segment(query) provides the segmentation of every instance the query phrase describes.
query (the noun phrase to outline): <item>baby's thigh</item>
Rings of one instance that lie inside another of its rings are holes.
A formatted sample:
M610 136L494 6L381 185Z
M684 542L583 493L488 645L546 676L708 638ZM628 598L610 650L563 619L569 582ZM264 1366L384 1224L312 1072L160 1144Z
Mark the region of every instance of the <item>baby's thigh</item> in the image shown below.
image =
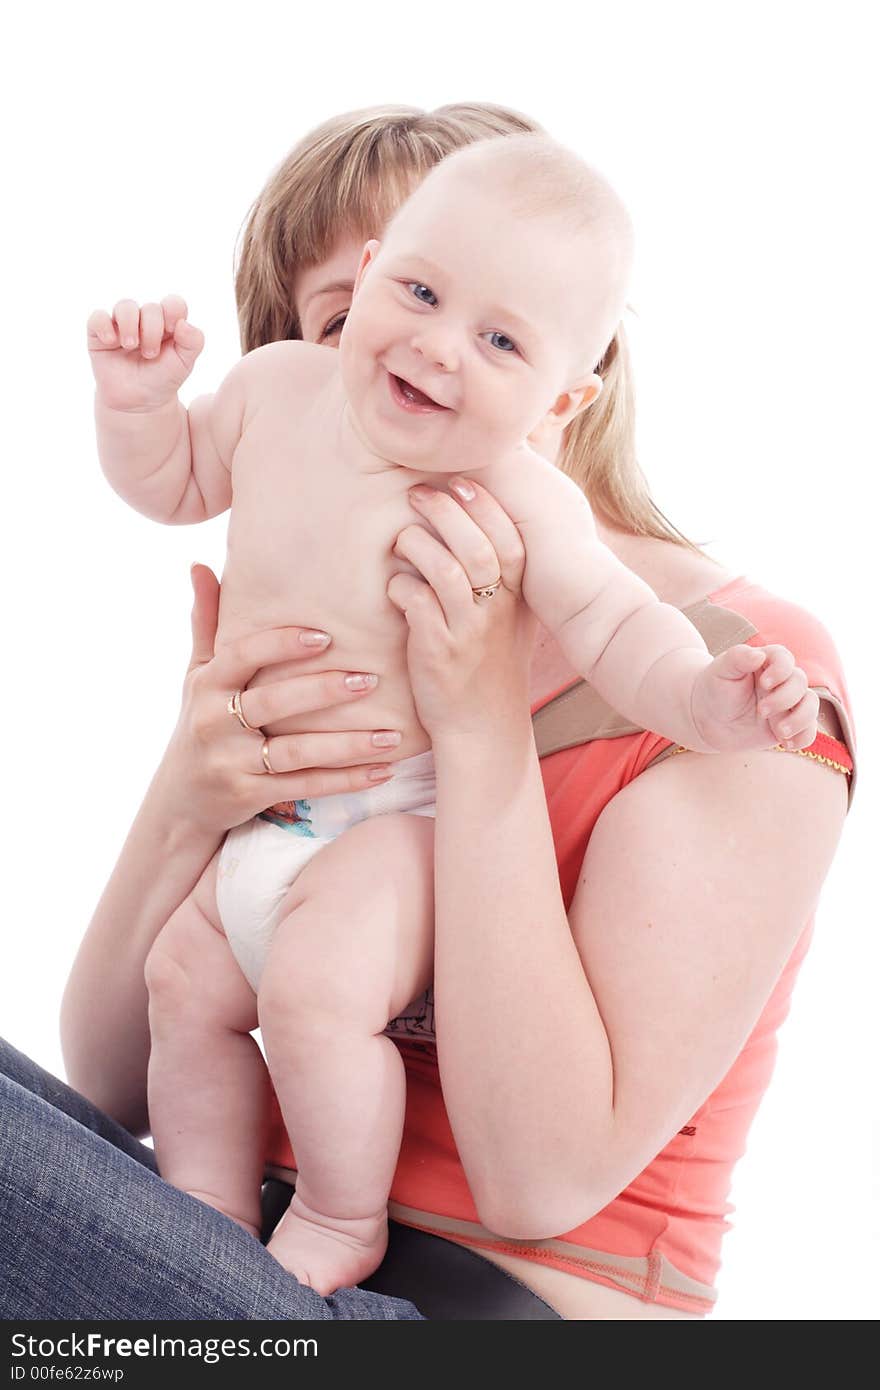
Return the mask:
M237 964L220 925L216 901L216 879L219 850L207 866L193 890L174 912L160 932L146 960L145 979L150 996L152 1017L162 1013L185 1012L192 1017L220 1019L236 1031L250 1031L257 1026L256 997Z
M333 997L334 1004L362 1005L365 998L374 1001L376 1026L380 1029L429 985L432 977L434 905L433 880L434 822L430 817L396 812L367 819L348 829L313 858L298 877L285 900L284 913L270 950L264 981L273 994L287 982L300 1000Z

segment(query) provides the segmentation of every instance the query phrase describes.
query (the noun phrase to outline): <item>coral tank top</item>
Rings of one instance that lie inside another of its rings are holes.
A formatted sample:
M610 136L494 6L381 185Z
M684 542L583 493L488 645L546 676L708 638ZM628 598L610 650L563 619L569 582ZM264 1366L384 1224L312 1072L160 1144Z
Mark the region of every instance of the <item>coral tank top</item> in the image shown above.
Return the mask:
M723 1080L682 1130L614 1200L582 1225L551 1240L514 1241L501 1238L479 1223L443 1102L434 1040L432 999L430 990L386 1030L400 1048L408 1075L405 1131L388 1209L392 1218L476 1248L518 1255L653 1302L694 1313L707 1313L713 1306L721 1243L732 1209L728 1201L734 1166L744 1151L747 1133L772 1074L777 1048L777 1032L788 1011L793 986L812 935L813 919L807 921L752 1033ZM611 798L650 765L677 751L669 741L627 723L582 681L576 681L533 708L533 719L564 901L570 907L593 826ZM786 644L818 694L835 707L846 743L821 733L809 750L783 756L808 756L853 783L855 746L849 700L838 654L827 632L812 615L741 577L685 611L714 654L740 642ZM267 1153L267 1173L294 1180L296 1162L276 1106Z

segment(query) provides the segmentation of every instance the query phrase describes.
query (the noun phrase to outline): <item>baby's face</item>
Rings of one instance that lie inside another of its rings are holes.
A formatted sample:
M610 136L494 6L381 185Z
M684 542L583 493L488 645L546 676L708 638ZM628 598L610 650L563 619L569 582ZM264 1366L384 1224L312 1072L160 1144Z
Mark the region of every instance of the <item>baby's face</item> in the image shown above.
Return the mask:
M475 471L505 457L537 429L565 392L592 381L591 368L616 327L606 281L600 249L593 266L584 264L584 240L576 256L557 224L536 217L513 221L497 198L481 191L472 181L450 180L419 191L392 224L383 243L370 242L365 250L354 298L340 344L343 378L355 421L376 454L406 467L436 472Z

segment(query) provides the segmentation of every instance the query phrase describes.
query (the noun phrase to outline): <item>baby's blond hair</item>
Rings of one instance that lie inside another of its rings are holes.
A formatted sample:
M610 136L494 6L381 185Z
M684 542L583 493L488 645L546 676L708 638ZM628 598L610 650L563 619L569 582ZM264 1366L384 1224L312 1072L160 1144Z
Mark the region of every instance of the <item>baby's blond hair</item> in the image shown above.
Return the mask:
M493 104L459 102L429 112L406 106L376 107L344 114L322 124L297 144L270 177L248 213L236 252L235 286L243 353L273 341L302 337L292 288L298 270L321 263L345 236L368 238L380 235L392 215L428 172L448 155L482 140L544 134L539 125L519 112ZM631 534L648 536L696 549L656 507L636 459L632 369L623 324L619 325L596 369L604 387L596 402L574 419L565 432L559 466L581 486L596 513L609 525Z

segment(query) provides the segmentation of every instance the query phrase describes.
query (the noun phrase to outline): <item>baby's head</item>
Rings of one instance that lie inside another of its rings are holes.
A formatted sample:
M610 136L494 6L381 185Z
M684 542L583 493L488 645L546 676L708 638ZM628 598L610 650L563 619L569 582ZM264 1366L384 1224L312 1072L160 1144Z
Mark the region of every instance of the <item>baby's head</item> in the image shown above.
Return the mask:
M480 141L450 156L436 166L390 222L382 241L366 244L340 347L343 377L353 413L368 442L378 454L404 466L433 472L474 471L501 459L539 430L560 430L598 395L602 383L594 371L622 318L632 254L632 228L623 204L605 180L570 151L543 136L526 135Z

